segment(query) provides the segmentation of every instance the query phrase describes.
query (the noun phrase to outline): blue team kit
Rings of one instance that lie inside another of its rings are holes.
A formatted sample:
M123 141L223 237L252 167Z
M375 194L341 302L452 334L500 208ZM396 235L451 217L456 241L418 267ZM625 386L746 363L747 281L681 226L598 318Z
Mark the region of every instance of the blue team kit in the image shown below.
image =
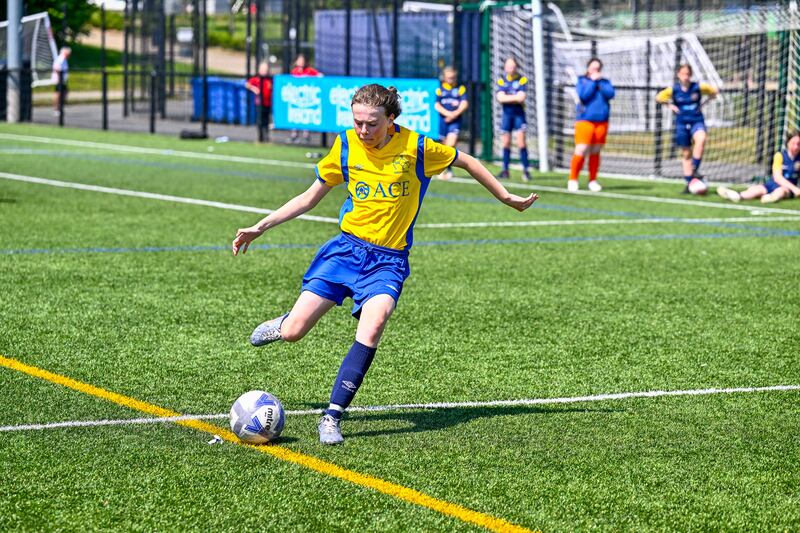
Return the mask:
M341 305L345 297L351 297L355 301L352 313L357 319L360 315L361 308L366 301L379 294L388 294L398 301L401 294L404 282L410 273L408 250L397 250L372 244L344 232L330 240L320 248L303 279L302 290L311 292Z

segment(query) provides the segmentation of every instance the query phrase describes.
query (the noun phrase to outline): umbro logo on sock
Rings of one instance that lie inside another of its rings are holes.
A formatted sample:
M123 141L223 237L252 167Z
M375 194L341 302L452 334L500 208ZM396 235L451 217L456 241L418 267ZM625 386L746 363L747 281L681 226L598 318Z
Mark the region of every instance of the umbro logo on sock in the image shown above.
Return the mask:
M348 391L355 392L357 389L357 387L353 382L349 381L342 381L342 387L348 390Z

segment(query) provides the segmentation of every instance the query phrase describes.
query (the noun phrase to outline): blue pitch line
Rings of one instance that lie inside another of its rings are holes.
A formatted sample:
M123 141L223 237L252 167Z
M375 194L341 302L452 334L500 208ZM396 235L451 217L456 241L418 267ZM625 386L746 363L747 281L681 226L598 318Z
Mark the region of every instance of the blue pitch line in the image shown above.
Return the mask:
M558 204L542 203L534 203L531 208L559 211L598 214L604 215L637 218L641 218L652 217L652 215L623 211L609 210L604 210L592 208L586 208L576 207ZM486 203L500 205L496 199L487 197L485 198L461 195L439 193L435 193L428 191L425 196L435 198L459 201L481 203Z
M558 204L542 203L534 203L532 208L566 212L585 213L610 216L615 216L627 218L647 218L652 219L669 218L672 220L681 220L677 217L666 217L645 213L632 212L615 210L606 210L593 208L577 207ZM430 197L468 202L489 203L497 203L497 199L474 197L461 195L434 193L428 192L425 197ZM689 224L708 225L722 228L741 229L752 231L770 231L770 228L748 226L739 224L720 222L708 222L694 221L685 223Z
M566 212L584 213L611 216L617 216L627 218L641 218L658 219L681 220L679 217L667 217L646 213L642 213L614 210L606 210L591 208L586 208L555 204L537 202L533 204L532 208ZM427 192L426 197L430 197L444 199L468 202L487 203L495 204L498 200L491 198L484 198L459 195ZM771 231L770 228L746 225L738 223L712 222L693 221L685 223L695 225L705 225L723 228L736 229L742 229L750 231Z
M502 239L452 240L415 242L415 246L450 246L473 245L533 244L628 241L661 240L711 239L753 237L759 238L772 237L800 237L800 231L790 230L768 230L770 231L743 233L681 234L612 236L541 237ZM12 249L0 250L0 255L72 254L77 253L129 253L152 252L187 252L230 251L230 245L206 245L200 246L144 247L137 248L111 247L44 249ZM298 249L317 249L322 244L262 244L264 245L250 245L249 250Z
M22 148L24 149L0 149L0 153L18 154L23 153L34 155L46 155L96 161L175 170L187 170L200 173L214 175L224 175L270 181L282 181L298 183L310 183L310 179L278 176L254 172L230 170L221 168L210 168L205 166L182 163L171 163L141 160L55 150ZM532 206L539 209L567 212L583 213L632 218L665 218L660 216L644 213L576 207L557 204L537 203ZM496 203L496 199L452 194L428 192L426 196L440 199L479 203ZM705 222L695 221L687 224L707 225L721 228L740 229L751 231L770 231L769 228L722 222Z

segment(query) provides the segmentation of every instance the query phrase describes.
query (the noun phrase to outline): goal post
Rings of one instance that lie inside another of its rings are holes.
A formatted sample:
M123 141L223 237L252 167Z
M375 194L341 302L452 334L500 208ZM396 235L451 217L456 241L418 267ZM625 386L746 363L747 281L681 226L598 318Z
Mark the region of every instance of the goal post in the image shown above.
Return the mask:
M32 86L51 85L55 83L51 78L53 62L58 54L47 11L35 14L26 16L21 18L22 30L22 48L23 64L29 64L31 70ZM0 21L0 62L6 63L8 58L7 43L8 21Z
M610 128L601 173L681 178L681 152L674 144L675 117L668 107L655 103L657 92L674 84L677 64L687 63L693 68L694 80L720 89L719 96L702 105L709 136L700 172L712 181L747 182L766 173L772 154L781 147L786 131L800 126L798 103L800 76L800 16L794 3L775 1L748 7L675 11L659 7L648 13L635 13L604 6L602 11L560 13L553 4L543 5L541 58L537 51L535 2L483 2L488 32L484 86L489 94L484 101L491 110L491 127L484 124L483 139L489 156L498 157L501 152L499 129L501 108L493 97L495 80L502 75L505 57L516 57L522 74L530 79L531 88L526 97L527 140L532 159L545 158L551 168L568 169L572 151L577 98L575 84L594 51L604 63L603 75L615 85L617 95L611 103ZM534 89L540 81L545 89L544 96Z

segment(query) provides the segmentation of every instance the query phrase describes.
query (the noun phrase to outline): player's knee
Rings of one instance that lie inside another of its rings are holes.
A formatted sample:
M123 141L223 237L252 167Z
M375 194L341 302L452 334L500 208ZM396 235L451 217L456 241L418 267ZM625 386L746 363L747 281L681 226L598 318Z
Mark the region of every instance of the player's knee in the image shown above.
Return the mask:
M359 328L357 337L360 343L370 346L377 346L383 333L383 325L375 324L370 324Z

